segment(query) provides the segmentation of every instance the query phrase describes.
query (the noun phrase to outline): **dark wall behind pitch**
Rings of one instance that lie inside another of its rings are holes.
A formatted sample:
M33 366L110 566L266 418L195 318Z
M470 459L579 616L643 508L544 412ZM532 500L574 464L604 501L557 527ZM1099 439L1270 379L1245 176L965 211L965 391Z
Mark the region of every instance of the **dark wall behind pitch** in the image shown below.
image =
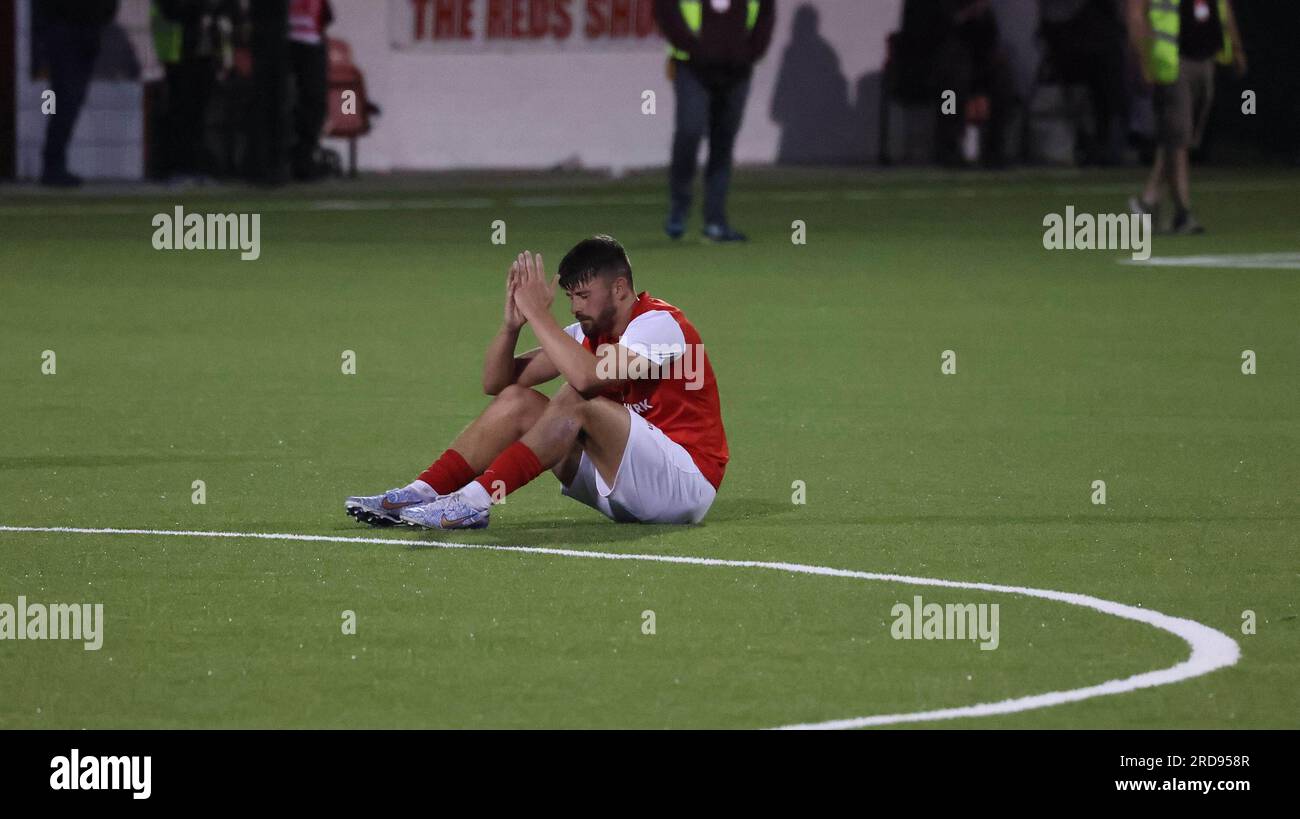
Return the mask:
M1300 3L1296 0L1235 0L1234 5L1249 62L1249 70L1245 79L1238 79L1232 71L1219 71L1214 115L1208 148L1210 158L1219 161L1253 160L1279 157L1300 162ZM1242 115L1242 94L1246 89L1255 91L1257 113L1252 116Z

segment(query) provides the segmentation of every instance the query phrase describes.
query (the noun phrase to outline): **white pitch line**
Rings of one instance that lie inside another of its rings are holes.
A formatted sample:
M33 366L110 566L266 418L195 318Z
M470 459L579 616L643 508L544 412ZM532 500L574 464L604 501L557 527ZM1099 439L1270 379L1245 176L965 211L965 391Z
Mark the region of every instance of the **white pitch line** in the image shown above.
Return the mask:
M1146 260L1120 259L1121 264L1136 266L1265 269L1300 269L1300 253L1292 252L1271 253L1201 255L1166 257L1152 257Z
M782 572L1021 595L1071 604L1125 619L1140 622L1180 637L1192 648L1189 658L1173 666L1082 688L1050 692L994 702L920 712L868 716L780 726L784 729L844 729L1015 713L1184 681L1235 664L1241 655L1239 645L1226 634L1192 620L1172 616L1087 595L1036 588L858 571L805 564L668 555L612 553L544 547L513 546L383 538L271 533L63 527L33 527L0 525L0 531L75 534L113 534L229 538L393 545L416 545L442 548L510 552L567 557L775 570Z

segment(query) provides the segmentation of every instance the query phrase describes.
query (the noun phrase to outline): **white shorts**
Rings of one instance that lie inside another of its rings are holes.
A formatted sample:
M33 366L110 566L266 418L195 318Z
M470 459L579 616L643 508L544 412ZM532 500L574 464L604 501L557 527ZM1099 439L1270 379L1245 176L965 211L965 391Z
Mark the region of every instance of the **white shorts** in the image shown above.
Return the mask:
M582 453L578 469L571 483L561 489L561 493L594 508L615 521L675 524L697 523L705 517L716 495L716 490L698 469L687 451L638 414L628 409L630 420L629 435L613 486L608 486L586 453Z

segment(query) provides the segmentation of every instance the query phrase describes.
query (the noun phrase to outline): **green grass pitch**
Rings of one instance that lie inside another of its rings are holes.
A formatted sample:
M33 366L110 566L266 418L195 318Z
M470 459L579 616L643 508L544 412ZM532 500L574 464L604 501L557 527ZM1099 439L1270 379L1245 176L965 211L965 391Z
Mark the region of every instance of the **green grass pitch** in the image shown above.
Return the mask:
M1176 684L1005 716L938 723L958 727L1300 727L1300 526L1300 269L1121 266L1125 251L1044 251L1045 213L1121 211L1139 172L978 174L766 171L738 174L732 218L754 241L739 248L662 237L659 175L611 181L506 176L373 180L276 193L237 190L71 197L14 192L0 206L0 524L391 537L391 545L0 531L0 602L103 602L104 647L0 640L0 727L757 727L946 708L1084 686L1170 666L1188 655L1181 639L1141 624L1041 599L767 571L436 548L428 540L773 561L1080 592L1195 620L1234 637L1243 651L1237 665ZM711 515L697 528L618 525L562 496L549 473L508 500L483 533L366 530L343 515L342 498L409 482L487 402L479 387L481 355L499 320L505 268L518 250L544 251L551 270L574 240L608 231L628 245L639 287L681 306L701 331L718 376L733 461ZM1297 171L1200 171L1193 182L1206 237L1155 239L1155 256L1298 251ZM243 263L235 252L152 250L150 217L180 204L188 210L261 213L261 259ZM1001 645L890 639L891 607L919 593L929 602L999 603ZM940 374L941 351L957 352L957 374ZM508 245L490 243L494 219L506 220ZM357 374L341 373L342 351L356 351ZM1092 481L1106 481L1107 504L1092 504ZM806 222L807 244L791 243L792 221ZM1257 353L1257 374L1240 372L1245 349ZM342 634L343 611L356 612L357 634ZM193 481L206 482L206 504L191 503ZM56 352L56 374L42 374L43 351ZM655 611L656 634L642 634L643 611ZM1256 634L1242 634L1244 611L1255 612ZM796 480L806 485L806 504L792 503Z

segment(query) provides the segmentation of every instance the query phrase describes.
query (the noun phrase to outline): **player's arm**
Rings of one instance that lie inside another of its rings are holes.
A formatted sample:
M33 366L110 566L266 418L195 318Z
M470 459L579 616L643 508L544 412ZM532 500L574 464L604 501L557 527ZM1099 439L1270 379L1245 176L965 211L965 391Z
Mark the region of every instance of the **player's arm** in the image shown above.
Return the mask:
M514 352L518 338L518 329L503 327L489 344L485 358L483 377L483 388L486 395L497 395L507 386L514 384L529 387L554 379L560 374L540 347L515 356Z
M550 314L548 303L547 308L540 309L533 318L533 331L542 346L542 352L571 387L587 398L593 397L615 383L598 379L596 357L561 328Z
M514 383L524 387L531 387L547 382L556 378L560 375L558 368L552 363L549 357L541 347L537 347L514 358L515 370Z
M534 322L534 333L542 340L544 333L556 355L563 365L554 364L544 340L536 360L543 362L549 370L537 369L537 373L550 372L544 381L563 374L566 381L587 399L613 388L618 388L628 381L657 379L668 376L670 362L658 363L623 345L603 344L594 355L555 323L549 312ZM519 379L524 384L527 373Z
M536 257L526 251L517 263L518 278L514 291L516 307L532 325L534 334L541 345L541 353L566 381L572 387L585 397L593 397L618 382L598 377L596 356L559 326L550 311L558 276L548 281L540 253Z
M585 397L590 398L632 380L651 380L669 376L674 357L685 354L686 346L679 327L671 318L661 317L659 326L649 325L649 337L633 337L630 328L618 345L602 344L595 355L561 328L549 311L558 277L547 282L540 254L534 259L528 252L523 257L523 273L516 290L516 304L532 324L534 333L542 345L542 352L572 387Z
M1149 57L1150 44L1153 36L1148 11L1148 0L1127 0L1126 11L1126 18L1129 43L1137 59L1144 81L1149 85L1153 79L1151 73Z
M507 385L514 384L529 387L554 379L559 373L541 348L535 348L516 357L515 352L519 334L526 320L515 304L514 295L519 277L518 260L509 269L506 287L504 317L502 326L489 345L485 357L483 376L483 389L487 395L498 395Z

